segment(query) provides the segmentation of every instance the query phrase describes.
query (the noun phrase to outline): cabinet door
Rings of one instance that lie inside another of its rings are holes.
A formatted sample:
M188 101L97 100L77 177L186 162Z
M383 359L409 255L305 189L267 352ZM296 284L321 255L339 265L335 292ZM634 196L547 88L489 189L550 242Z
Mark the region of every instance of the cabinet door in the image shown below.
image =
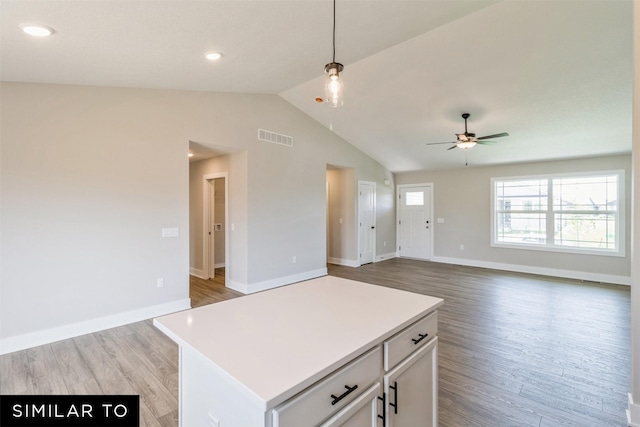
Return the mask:
M387 398L386 403L386 427L437 427L437 337L432 340L384 376L384 387Z
M381 425L382 420L378 418L378 397L380 394L380 383L377 383L371 387L363 394L321 425L320 427L377 427Z

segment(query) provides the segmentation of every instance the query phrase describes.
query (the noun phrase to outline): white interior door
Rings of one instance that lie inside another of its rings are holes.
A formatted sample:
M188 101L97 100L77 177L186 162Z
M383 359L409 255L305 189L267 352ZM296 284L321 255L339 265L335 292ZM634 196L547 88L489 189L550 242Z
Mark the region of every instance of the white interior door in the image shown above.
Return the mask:
M359 193L358 198L359 248L359 264L361 265L374 262L375 242L375 183L371 182L367 182L359 181L358 188Z
M216 205L215 198L215 180L208 180L209 188L209 206L208 233L209 261L208 265L209 269L208 276L210 278L215 278L215 248L216 244L215 227L215 209Z
M426 260L431 258L432 252L432 240L431 235L432 229L431 210L432 212L431 199L432 188L429 184L419 186L399 186L399 197L398 246L399 256Z

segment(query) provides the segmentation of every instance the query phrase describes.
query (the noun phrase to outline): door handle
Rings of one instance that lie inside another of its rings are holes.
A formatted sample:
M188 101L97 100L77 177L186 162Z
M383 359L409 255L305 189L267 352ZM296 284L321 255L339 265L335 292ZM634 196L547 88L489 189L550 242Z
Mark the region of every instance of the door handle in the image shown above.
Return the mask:
M394 409L394 414L398 414L398 398L397 383L395 380L393 386L389 385L389 388L393 390L394 392L394 397L395 403L391 403L391 399L389 396L389 406L393 407Z
M382 419L382 423L383 427L387 426L386 425L386 395L384 392L382 397L378 396L377 398L382 401L382 415L378 414L377 417L380 419Z
M373 226L371 226L371 229L375 229L375 227Z

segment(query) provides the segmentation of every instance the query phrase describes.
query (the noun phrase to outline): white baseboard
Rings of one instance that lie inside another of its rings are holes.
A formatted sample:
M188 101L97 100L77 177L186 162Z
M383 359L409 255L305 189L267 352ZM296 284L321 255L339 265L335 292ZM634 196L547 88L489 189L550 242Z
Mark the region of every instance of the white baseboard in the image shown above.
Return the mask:
M352 267L358 267L361 265L355 260L344 259L340 258L328 257L327 261L328 263L338 265Z
M631 278L627 276L622 276L567 270L521 265L480 261L476 260L445 257L433 256L430 261L452 264L501 270L542 275L597 282L612 284L631 285Z
M239 283L232 280L228 280L227 287L246 294L254 293L294 283L319 277L327 275L327 268L319 268L321 269L314 270L265 281L248 284Z
M628 392L628 409L626 410L628 426L632 427L640 427L640 405L634 404L632 394Z
M385 260L397 257L397 253L396 252L392 252L390 253L378 255L376 257L375 262L379 262Z
M187 298L166 303L98 318L58 327L43 330L7 338L0 340L0 354L5 354L78 336L116 327L191 308L190 298Z
M205 279L206 281L205 275L203 270L191 267L190 270L190 275L192 275L202 279Z
M214 265L214 268L223 268L227 265L224 262L222 263L218 263Z

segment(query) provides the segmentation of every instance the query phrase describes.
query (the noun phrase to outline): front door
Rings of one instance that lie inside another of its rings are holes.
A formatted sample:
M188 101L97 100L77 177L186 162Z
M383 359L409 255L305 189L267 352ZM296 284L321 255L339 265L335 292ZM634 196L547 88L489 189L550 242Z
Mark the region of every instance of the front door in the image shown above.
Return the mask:
M426 185L422 186L401 186L399 193L399 209L398 234L399 238L398 247L400 256L428 260L432 257L431 238L432 223L431 218L431 186Z

